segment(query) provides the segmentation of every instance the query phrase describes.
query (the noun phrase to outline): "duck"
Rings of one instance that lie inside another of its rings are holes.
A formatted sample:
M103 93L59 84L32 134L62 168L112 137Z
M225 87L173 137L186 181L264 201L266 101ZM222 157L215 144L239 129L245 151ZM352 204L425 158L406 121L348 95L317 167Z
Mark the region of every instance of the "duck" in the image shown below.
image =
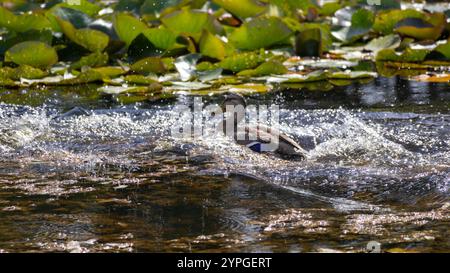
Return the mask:
M245 124L241 126L241 122L245 119L245 109L247 105L246 99L242 95L235 93L226 93L224 96L224 100L222 103L223 119L219 124L218 129L227 132L227 124L234 124L233 132L232 133L234 141L238 144L244 146L257 153L270 153L275 155L284 159L300 161L306 160L307 156L306 150L298 143L286 134L279 131L273 128L259 124L253 125L255 126ZM227 106L233 106L236 110L233 116L226 112Z

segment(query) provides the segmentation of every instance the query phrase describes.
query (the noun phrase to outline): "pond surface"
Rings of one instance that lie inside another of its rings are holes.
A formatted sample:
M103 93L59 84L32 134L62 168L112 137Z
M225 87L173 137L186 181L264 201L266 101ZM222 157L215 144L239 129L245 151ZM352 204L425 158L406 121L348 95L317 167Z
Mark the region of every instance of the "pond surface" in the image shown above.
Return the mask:
M212 135L191 142L170 138L170 130L177 120L172 115L172 108L181 101L190 102L192 98L185 97L154 103L120 105L97 95L94 87L85 86L66 90L0 90L0 252L48 252L53 251L94 252L297 252L364 251L369 240L381 242L383 251L450 252L449 230L450 210L450 86L446 84L415 83L396 78L381 78L369 84L345 87L326 92L286 89L276 93L250 96L253 104L279 104L282 110L280 123L281 129L308 146L308 161L294 162L254 153L226 138ZM76 106L85 107L92 115L56 117ZM213 103L221 102L219 97L209 99Z

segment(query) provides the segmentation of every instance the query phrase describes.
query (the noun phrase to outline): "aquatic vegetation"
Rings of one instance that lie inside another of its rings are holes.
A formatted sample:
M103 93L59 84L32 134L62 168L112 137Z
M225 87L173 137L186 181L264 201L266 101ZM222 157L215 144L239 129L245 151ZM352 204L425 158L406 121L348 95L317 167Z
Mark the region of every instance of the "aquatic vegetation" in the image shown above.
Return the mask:
M258 82L296 82L327 81L332 85L346 85L363 78L374 78L379 74L388 76L425 74L429 71L450 71L450 27L446 20L448 12L420 10L393 0L381 1L381 5L371 5L363 1L328 1L321 5L312 0L290 1L219 0L207 1L119 1L115 2L87 1L68 2L60 0L48 2L41 5L19 1L5 1L0 8L0 86L23 87L34 85L76 85L94 83L109 85L128 84L125 89L149 85L157 82L165 87L177 81L188 81L209 83L212 89L232 83L220 79L234 77L235 84ZM360 63L368 62L378 63L362 71ZM336 64L347 61L357 64L349 66ZM292 58L298 56L298 61L293 63Z

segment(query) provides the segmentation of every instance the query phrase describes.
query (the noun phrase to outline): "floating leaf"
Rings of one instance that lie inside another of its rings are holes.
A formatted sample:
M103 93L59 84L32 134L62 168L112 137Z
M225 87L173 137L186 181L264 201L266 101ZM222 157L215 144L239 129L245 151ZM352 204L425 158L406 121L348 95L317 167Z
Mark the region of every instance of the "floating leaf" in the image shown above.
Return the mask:
M118 13L114 15L113 20L114 29L121 40L125 42L128 47L132 42L138 35L142 33L148 28L146 24L142 22L138 19L128 14L122 13Z
M379 12L376 16L373 28L374 31L379 32L385 35L392 34L394 30L396 24L400 21L407 18L417 18L424 19L425 15L419 11L412 9L408 9L404 10L391 10Z
M38 68L33 67L26 65L22 65L20 66L14 70L14 74L13 79L18 80L22 78L29 79L41 79L47 76L48 74L49 73Z
M48 68L50 67L58 62L58 57L56 51L50 46L45 43L40 42L36 41L29 41L20 43L14 46L7 51L5 55L5 61L9 62L13 62L20 65L28 65L39 68Z
M248 52L236 54L226 58L217 65L226 70L234 72L239 72L243 70L246 70L255 68L266 60L270 55L263 52L259 54L255 52Z
M275 17L258 17L244 23L244 24L229 35L229 40L236 48L246 50L252 50L262 48L266 48L285 40L287 38L294 32L280 19Z
M31 30L41 30L46 28L50 28L52 27L50 22L45 16L38 14L33 13L29 14L16 15L11 12L4 7L0 6L0 26L17 32L25 32Z
M130 67L132 71L144 74L154 73L161 74L167 71L166 66L160 57L149 57L141 60L135 63Z
M326 80L328 76L328 73L321 71L315 71L308 74L294 74L296 73L282 75L268 78L267 81L269 83L303 83L321 81Z
M254 0L213 0L213 2L217 4L232 14L244 19L250 17L256 16L265 12L267 8L267 6L261 3Z
M400 53L398 53L392 49L386 49L379 51L376 57L377 62L378 61L385 61L406 62L422 62L425 58L429 52L429 50L416 50L408 48L404 52Z
M401 40L401 39L398 35L392 34L390 35L385 36L378 38L376 38L369 42L364 48L366 50L372 51L373 52L377 52L383 49L394 49L400 46Z
M226 54L226 50L224 42L217 37L213 35L206 30L204 30L200 39L199 45L200 49L200 53L205 56L206 56L220 60L224 59Z
M429 23L422 19L418 18L407 18L400 21L395 25L395 32L399 33L399 34L415 38L421 40L435 40L439 38L444 28L445 18L443 16L443 21L435 27L433 24Z
M91 29L76 29L70 22L57 18L58 23L64 33L70 40L79 45L93 52L100 52L104 50L108 46L109 42L109 36L102 32L97 30Z
M156 78L140 75L128 75L124 77L124 82L128 84L148 85L152 84L153 83L158 82Z
M112 95L116 95L126 93L145 93L149 91L148 88L149 87L135 86L128 87L126 86L103 86L98 89L98 91L107 94Z
M161 27L157 28L150 28L143 31L143 33L148 40L157 48L161 49L166 50L173 48L175 46L176 42L177 35L170 30L164 27Z
M252 77L257 76L278 75L284 74L288 72L287 68L281 63L278 61L268 61L255 68L257 69L251 70L246 70L242 71L237 74L239 76L247 76Z
M71 2L71 1L66 1L55 6L59 7L63 7L77 10L82 12L92 17L93 16L97 14L102 8L99 6L87 0L75 0L77 1L73 1L72 2L76 2L76 4L72 4Z
M374 15L371 11L364 9L359 9L353 13L351 20L351 27L345 27L338 31L332 32L333 36L341 41L346 42L351 42L356 40L367 34L370 30L373 24L374 20Z
M206 29L212 33L216 33L217 32L214 26L214 21L212 17L208 13L196 10L182 9L168 14L161 18L162 23L169 29L178 34L183 33L191 35L200 35L203 29Z
M107 53L95 52L87 56L82 57L80 60L74 63L69 67L72 69L79 69L86 66L91 67L97 67L106 65L109 59L109 57Z

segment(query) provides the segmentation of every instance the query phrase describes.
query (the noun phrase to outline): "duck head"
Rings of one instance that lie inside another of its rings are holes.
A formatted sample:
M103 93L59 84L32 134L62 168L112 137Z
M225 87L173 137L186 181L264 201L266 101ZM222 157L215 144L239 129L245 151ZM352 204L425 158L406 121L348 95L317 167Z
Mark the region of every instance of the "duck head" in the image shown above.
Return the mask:
M234 93L226 93L224 96L224 100L222 104L222 110L224 113L224 120L230 122L233 118L234 120L234 124L236 124L243 120L245 117L245 109L247 106L246 100L242 95ZM234 111L232 112L229 111Z

